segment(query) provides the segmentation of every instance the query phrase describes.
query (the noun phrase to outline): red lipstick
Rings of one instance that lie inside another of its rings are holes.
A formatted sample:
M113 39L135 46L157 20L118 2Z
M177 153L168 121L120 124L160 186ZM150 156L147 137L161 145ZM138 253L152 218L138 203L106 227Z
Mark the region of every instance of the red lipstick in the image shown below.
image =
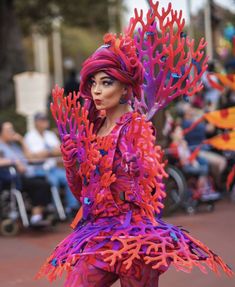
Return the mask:
M100 100L95 100L95 104L97 105L101 105L102 101Z

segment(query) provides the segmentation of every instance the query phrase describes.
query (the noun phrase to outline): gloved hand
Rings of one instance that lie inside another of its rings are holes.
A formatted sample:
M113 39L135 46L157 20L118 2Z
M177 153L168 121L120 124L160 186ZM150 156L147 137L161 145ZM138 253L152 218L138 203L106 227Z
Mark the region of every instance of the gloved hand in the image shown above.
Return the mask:
M77 143L73 140L71 138L69 134L65 134L67 135L63 136L61 147L62 156L63 158L64 166L67 167L74 165L76 163L78 151Z
M130 174L132 176L138 177L140 174L140 167L138 163L139 154L132 154L128 152L126 152L123 154L122 161L122 165L124 166L124 170Z

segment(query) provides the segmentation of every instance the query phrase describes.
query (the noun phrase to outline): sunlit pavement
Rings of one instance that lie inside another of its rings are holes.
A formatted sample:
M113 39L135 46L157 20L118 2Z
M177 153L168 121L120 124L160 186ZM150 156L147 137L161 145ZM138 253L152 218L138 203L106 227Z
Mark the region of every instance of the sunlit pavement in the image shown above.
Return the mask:
M54 286L58 287L63 286L62 281L57 281L51 284L45 280L35 281L33 278L40 266L58 242L66 236L70 231L67 223L65 224L59 224L54 231L45 231L41 232L29 231L22 231L21 234L13 238L0 237L0 287L9 287L13 286L20 287L33 287ZM202 241L223 258L230 266L235 264L235 204L225 200L216 205L215 211L211 213L200 213L193 216L188 216L181 214L176 215L165 220L176 225L183 225L186 229L190 230L190 233ZM211 273L204 275L196 269L190 274L175 271L173 267L160 279L160 287L235 287L235 278L229 279L223 274L219 277ZM118 287L119 283L112 285Z

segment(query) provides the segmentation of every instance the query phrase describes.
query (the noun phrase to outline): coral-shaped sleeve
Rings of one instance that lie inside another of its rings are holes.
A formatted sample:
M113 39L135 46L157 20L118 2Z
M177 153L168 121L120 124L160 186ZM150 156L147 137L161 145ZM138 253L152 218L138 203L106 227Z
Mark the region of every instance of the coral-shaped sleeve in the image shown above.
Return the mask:
M51 108L52 114L56 122L61 140L62 141L61 148L62 155L68 182L71 190L77 199L80 200L80 196L82 185L82 178L88 174L89 174L90 169L94 168L93 161L97 159L97 153L93 146L92 142L94 141L95 136L93 133L93 124L88 121L88 111L80 105L79 100L80 94L72 93L65 97L64 94L64 90L56 86L52 93L53 101L51 104Z
M79 175L79 166L77 162L77 143L73 140L71 139L70 135L65 135L62 142L61 147L62 156L64 165L66 171L66 175L69 187L72 192L78 201L80 201L80 193L82 186L81 178Z
M131 172L130 176L134 183L135 188L131 190L127 190L125 196L127 200L132 198L141 209L141 213L149 218L154 222L156 214L160 213L163 206L162 202L165 196L165 187L163 183L163 178L168 176L164 170L165 164L163 161L163 153L160 146L155 145L154 129L151 122L146 121L145 116L141 116L137 113L133 113L131 122L126 127L123 132L120 140L119 147L123 155L124 154L128 153L129 157L135 159L135 163L138 167L139 171L135 175Z

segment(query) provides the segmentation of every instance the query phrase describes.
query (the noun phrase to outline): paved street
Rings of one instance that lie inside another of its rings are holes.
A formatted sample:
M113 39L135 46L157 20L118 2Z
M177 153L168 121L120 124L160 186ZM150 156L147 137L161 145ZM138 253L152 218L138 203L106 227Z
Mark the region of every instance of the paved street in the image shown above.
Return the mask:
M63 286L62 281L57 281L50 285L46 280L34 281L33 277L40 265L56 244L68 234L69 230L68 224L59 224L53 232L42 232L24 231L18 236L14 238L8 238L0 237L0 287L37 287L54 286L58 287ZM210 213L200 213L191 217L179 214L165 220L177 225L182 225L203 242L209 245L211 249L222 256L226 262L235 267L235 226L234 222L235 216L235 204L225 201L218 203L214 212ZM221 277L217 277L211 273L208 275L201 274L198 270L194 270L191 274L186 274L182 272L178 272L171 268L166 274L161 277L160 284L161 287L235 287L235 279L228 279L223 273ZM113 287L119 287L118 282Z

